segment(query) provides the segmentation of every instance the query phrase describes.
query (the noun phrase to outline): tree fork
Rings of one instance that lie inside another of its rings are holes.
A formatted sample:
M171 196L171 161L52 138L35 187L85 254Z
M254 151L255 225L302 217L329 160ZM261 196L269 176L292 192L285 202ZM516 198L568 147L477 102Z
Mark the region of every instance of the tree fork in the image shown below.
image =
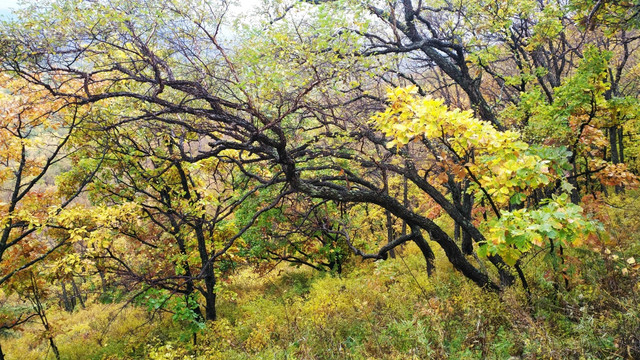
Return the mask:
M408 210L393 198L377 192L360 190L351 190L322 187L309 184L301 180L295 169L295 164L282 145L278 150L280 161L289 182L294 188L312 197L330 200L347 202L372 203L390 211L394 215L427 231L432 239L442 247L450 263L467 277L481 287L496 291L501 288L491 281L487 275L482 273L468 261L453 239L431 220Z

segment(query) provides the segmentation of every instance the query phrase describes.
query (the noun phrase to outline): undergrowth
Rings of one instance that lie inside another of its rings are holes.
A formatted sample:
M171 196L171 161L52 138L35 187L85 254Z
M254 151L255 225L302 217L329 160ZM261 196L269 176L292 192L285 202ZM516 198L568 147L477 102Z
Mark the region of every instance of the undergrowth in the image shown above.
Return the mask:
M529 257L522 263L532 292L530 298L519 284L498 294L482 290L455 273L442 254L437 254L436 271L432 277L427 276L424 261L417 248L409 246L400 251L398 258L375 262L354 260L341 275L280 266L265 275L258 275L250 268L241 269L219 288L219 320L208 323L205 329L196 334L195 344L187 326L171 320L170 315L156 314L153 318L145 309L119 304L92 304L70 315L53 305L48 309L56 342L64 359L116 359L125 358L180 359L505 359L571 358L592 359L640 358L640 307L638 303L640 247L634 235L639 231L637 222L640 206L622 202L622 208L609 207L602 222L614 230L607 236L603 235L579 248L566 250L560 269L554 267L544 253ZM8 359L53 359L37 324L27 324L22 331L4 334L3 347Z

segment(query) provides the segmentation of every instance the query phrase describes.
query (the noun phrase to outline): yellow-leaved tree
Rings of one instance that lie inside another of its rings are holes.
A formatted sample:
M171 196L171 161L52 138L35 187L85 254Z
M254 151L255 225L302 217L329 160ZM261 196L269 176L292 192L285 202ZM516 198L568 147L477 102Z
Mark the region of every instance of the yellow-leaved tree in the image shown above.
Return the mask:
M388 94L390 104L386 110L375 115L371 120L385 135L391 138L387 146L405 154L423 149L420 165L426 170L424 180L446 187L449 182L469 182L467 193L475 196L475 203L485 204L471 221L482 231L484 239L479 241L479 253L483 255L500 255L508 265L517 267L520 256L533 248L563 246L579 244L584 237L595 230L595 224L583 216L581 207L570 202L568 192L573 188L564 178L569 167L566 158L571 155L564 147L532 146L522 140L522 135L516 131L500 131L487 122L476 119L471 111L449 110L442 100L417 96L417 87L391 89Z
M78 182L79 187L69 194L62 195L54 185L54 175L63 169L73 134L91 111L72 105L63 99L57 99L43 87L34 86L10 73L1 73L0 78L0 284L5 297L20 289L31 294L39 294L36 286L41 279L35 279L31 268L69 243L70 235L67 227L56 218L78 197L92 175L88 174ZM11 306L5 303L0 314L0 329L9 329L21 324L34 316L43 314L39 300L33 303L33 311L25 313L20 306ZM48 323L43 319L43 324L47 329ZM57 351L52 341L53 350Z

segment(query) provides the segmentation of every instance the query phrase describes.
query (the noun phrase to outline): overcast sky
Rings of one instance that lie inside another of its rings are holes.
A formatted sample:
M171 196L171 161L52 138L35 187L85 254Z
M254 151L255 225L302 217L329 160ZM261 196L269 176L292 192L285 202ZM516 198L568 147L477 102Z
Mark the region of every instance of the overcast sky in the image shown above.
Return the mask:
M18 6L17 5L17 1L19 0L0 0L0 9L7 9Z
M0 14L9 14L9 9L16 8L18 5L18 1L21 1L19 0L0 0ZM250 8L256 4L259 3L259 0L242 0L238 2L241 4L240 7L241 8L249 9Z
M17 6L17 4L18 0L0 0L0 20L5 19L10 16L11 12L10 9L18 7Z
M7 9L16 7L19 0L0 0L0 9ZM241 1L239 2L244 4L242 5L246 5L243 3L251 3L252 5L258 2L257 0L250 0L248 1Z

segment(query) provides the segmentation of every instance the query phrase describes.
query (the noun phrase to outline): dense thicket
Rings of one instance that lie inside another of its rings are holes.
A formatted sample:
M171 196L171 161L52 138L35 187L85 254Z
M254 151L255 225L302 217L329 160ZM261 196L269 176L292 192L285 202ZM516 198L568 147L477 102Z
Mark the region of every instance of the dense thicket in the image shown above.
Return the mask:
M175 320L187 321L195 334L206 320L215 320L219 282L248 264L261 274L283 262L337 274L357 264L352 257L382 261L394 256L408 243L415 243L424 259L426 274L436 273L436 254L481 289L501 293L519 283L531 302L533 272L524 265L542 253L556 292L570 291L572 284L565 250L572 247L604 252L611 238L599 206L611 195L624 193L636 185L638 151L637 8L634 3L598 1L396 1L267 1L261 5L235 7L226 2L153 0L127 1L62 0L28 5L2 25L2 134L0 176L3 188L0 248L0 282L7 305L29 299L30 309L9 306L1 312L3 328L10 329L38 317L54 352L59 357L44 306L56 291L68 311L87 300L86 288L96 292L102 301L144 302L153 309L172 308Z

